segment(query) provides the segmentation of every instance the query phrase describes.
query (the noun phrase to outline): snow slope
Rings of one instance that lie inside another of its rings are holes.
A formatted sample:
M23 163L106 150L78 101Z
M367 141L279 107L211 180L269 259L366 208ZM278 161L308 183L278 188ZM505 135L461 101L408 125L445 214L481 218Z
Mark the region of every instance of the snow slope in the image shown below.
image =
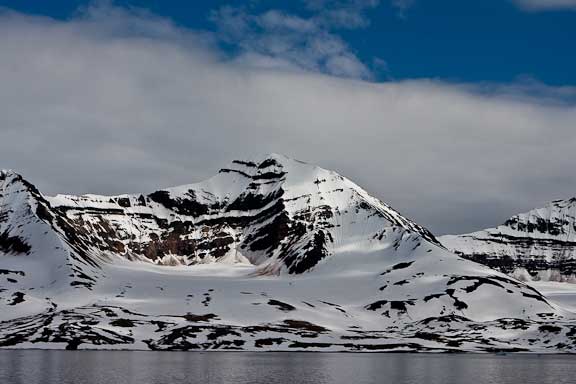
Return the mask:
M518 280L450 253L427 231L338 174L278 155L251 161L236 161L205 182L161 190L147 195L44 197L30 184L14 173L2 173L0 186L0 348L102 348L176 350L238 349L242 350L451 351L507 351L573 352L576 335L573 314Z
M509 219L500 226L468 234L440 236L440 241L449 249L458 254L500 270L527 281L543 281L576 282L576 197L568 200L560 200L554 201L543 207L519 214Z

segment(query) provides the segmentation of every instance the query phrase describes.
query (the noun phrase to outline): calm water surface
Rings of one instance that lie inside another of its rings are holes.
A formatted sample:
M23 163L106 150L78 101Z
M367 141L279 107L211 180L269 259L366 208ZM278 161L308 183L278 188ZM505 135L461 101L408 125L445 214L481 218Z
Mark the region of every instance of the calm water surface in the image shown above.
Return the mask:
M287 384L308 383L314 384L333 383L353 384L374 383L426 383L435 384L464 383L559 384L576 382L576 357L566 356L509 355L505 356L483 355L365 354L315 353L220 353L81 351L0 350L0 384L109 384L137 383L141 384L214 383Z

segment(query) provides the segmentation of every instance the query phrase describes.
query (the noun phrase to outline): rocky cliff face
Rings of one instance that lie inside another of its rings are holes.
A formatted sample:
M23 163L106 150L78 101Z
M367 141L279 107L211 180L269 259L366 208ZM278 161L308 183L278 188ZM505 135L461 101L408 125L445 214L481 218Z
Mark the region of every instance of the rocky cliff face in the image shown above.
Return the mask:
M576 282L576 197L568 200L560 200L552 202L544 207L514 216L498 227L461 235L449 235L440 237L440 241L449 249L458 254L467 258L484 264L520 278L528 280L550 280Z
M0 183L0 347L23 348L108 348L168 350L219 349L270 350L386 351L573 351L576 347L576 328L572 324L574 315L555 304L526 284L486 267L461 258L446 250L429 231L408 219L337 173L273 154L254 161L235 161L208 181L143 194L114 196L44 196L31 184L13 172L2 172Z
M390 207L371 197L361 188L336 173L288 159L279 155L272 155L258 162L236 161L205 182L160 190L147 195L97 196L58 196L48 199L53 210L70 221L79 235L92 234L91 242L101 254L163 265L192 265L206 263L227 263L244 262L260 266L268 272L278 273L282 270L294 274L306 272L333 253L335 247L370 228L391 227L415 233L432 242L437 242L431 233L401 215Z

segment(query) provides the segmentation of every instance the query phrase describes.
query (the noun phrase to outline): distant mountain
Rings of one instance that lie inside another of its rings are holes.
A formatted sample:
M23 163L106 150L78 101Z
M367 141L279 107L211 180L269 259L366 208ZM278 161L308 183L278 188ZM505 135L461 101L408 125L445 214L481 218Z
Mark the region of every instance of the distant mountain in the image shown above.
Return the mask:
M460 235L448 235L440 237L440 241L449 249L464 257L484 264L525 280L547 280L576 282L576 197L568 200L560 200L554 201L543 207L513 216L500 226L472 233Z
M139 195L103 196L99 195L44 197L33 185L11 170L0 173L0 347L25 348L195 350L227 349L254 350L437 351L573 351L576 340L575 316L518 280L450 253L427 231L339 174L275 154L251 161L235 161L207 181Z

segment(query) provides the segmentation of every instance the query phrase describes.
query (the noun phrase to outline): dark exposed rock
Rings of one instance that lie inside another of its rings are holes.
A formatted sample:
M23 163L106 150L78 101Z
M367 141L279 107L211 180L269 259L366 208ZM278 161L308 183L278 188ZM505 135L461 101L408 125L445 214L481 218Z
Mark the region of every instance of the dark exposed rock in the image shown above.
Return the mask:
M11 303L8 304L12 306L22 303L26 300L24 298L25 294L21 292L15 292L13 295L13 299Z
M16 275L25 276L25 273L22 271L16 271L10 270L0 269L0 275L7 275L14 274Z
M327 246L328 241L332 241L330 235L321 230L314 234L313 239L307 243L307 244L304 248L304 255L299 255L294 252L285 255L283 259L288 267L289 273L294 274L302 273L309 270L316 265L329 254Z
M407 268L411 266L414 262L412 261L410 262L403 262L396 264L390 268L385 271L381 273L382 276L387 274L395 270L398 270Z
M24 240L17 236L11 236L5 232L0 235L0 252L11 254L9 253L18 254L28 254L31 249L30 245L25 242Z
M407 305L414 305L414 302L411 300L408 300L404 301L390 301L390 308L401 312L406 312L407 310Z
M389 301L385 300L381 300L372 303L364 307L366 308L366 309L371 311L375 311L381 308L389 303Z
M133 321L129 319L125 319L121 318L122 319L117 319L110 322L110 325L117 327L134 327L135 325Z
M281 338L267 338L265 339L259 339L255 340L255 344L254 342L255 347L259 348L267 346L278 345L280 345L288 340Z
M214 314L196 315L189 313L183 316L187 321L194 322L209 322L209 321L214 319L218 319L218 316Z
M299 320L294 320L288 319L283 322L285 326L295 329L303 330L320 333L329 331L328 330L328 329L324 327L305 321Z
M423 300L426 302L430 301L430 300L439 298L445 295L444 293L439 293L441 294L432 294L425 297L424 298Z
M215 340L221 337L231 335L240 337L242 335L236 331L229 328L223 327L216 327L212 332L207 335L207 339L210 340Z
M295 307L291 305L277 300L272 299L268 301L268 305L275 306L282 311L286 312L296 310L296 308Z
M178 198L176 199L171 198L169 192L164 190L159 190L147 196L152 200L180 214L197 217L208 213L208 207L205 205L197 202L194 190L188 192L189 198L185 199Z
M560 333L562 329L562 328L557 326L551 325L543 325L538 328L540 332L556 333Z
M119 206L126 208L131 207L131 204L129 198L119 198L117 202Z
M257 167L257 164L251 161L233 160L232 163L234 164L238 164L243 165L249 167Z
M481 286L485 284L492 285L503 289L504 287L493 278L482 277L476 276L454 276L456 277L451 277L447 284L448 285L452 285L460 281L472 281L473 284L462 289L466 292L469 293L473 292Z
M326 348L331 347L334 345L330 343L314 343L306 342L294 341L296 342L292 342L289 346L289 348L305 348L303 349L310 348Z
M284 193L283 189L280 189L272 193L265 195L249 191L242 194L235 200L231 204L227 206L226 210L229 211L235 210L246 211L258 210L263 208L281 198Z
M288 236L290 229L289 225L290 221L287 214L283 212L275 217L270 223L247 237L245 243L248 244L252 251L261 251L279 248L281 242Z

